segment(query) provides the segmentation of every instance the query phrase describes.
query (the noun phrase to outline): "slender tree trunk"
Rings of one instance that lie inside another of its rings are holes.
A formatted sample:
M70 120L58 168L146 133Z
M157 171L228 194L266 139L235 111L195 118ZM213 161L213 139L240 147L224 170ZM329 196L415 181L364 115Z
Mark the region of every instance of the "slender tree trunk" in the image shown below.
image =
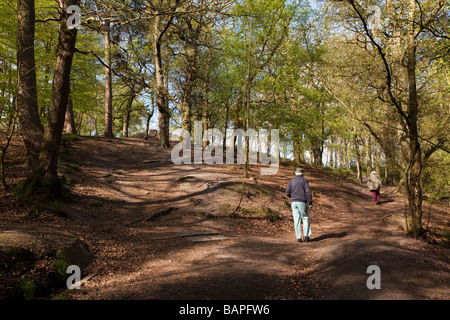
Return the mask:
M372 170L373 165L372 164L371 144L371 141L370 136L367 136L365 140L365 147L366 155L365 159L366 165L366 175L368 176Z
M192 131L192 124L191 117L192 115L191 110L191 106L189 101L182 101L181 104L181 111L180 109L181 117L181 122L182 128L190 132Z
M355 152L357 171L357 179L360 183L361 182L363 181L362 172L361 160L361 156L359 148L358 136L355 133L354 138L354 142Z
M155 105L153 96L152 94L151 99L152 107L150 112L147 113L146 128L146 134L144 139L147 140L149 139L150 123L151 120L153 116L155 108Z
M300 136L300 131L295 128L294 127L293 134L293 144L294 158L294 162L298 165L302 164L301 163L301 157L300 140L299 142Z
M123 117L122 135L122 137L129 137L129 123L131 111L129 110L125 110Z
M197 51L194 44L189 42L188 45L187 56L187 60L186 79L184 84L184 88L181 103L181 111L180 109L181 116L182 128L191 132L192 128L192 113L191 98L195 80L196 78L196 69Z
M375 170L381 177L380 170L380 163L381 153L380 148L376 147L374 147L374 162Z
M324 143L323 139L324 133L324 121L322 117L321 124L321 132L320 137L316 137L314 140L311 144L314 160L314 164L317 166L323 166L323 153Z
M312 144L312 148L314 159L314 164L317 166L323 166L323 161L324 141L323 139L325 130L324 123L324 119L322 115L321 124L321 130L320 135L319 137L315 137L313 142L310 144ZM321 109L321 105L319 105L320 110ZM322 114L323 116L323 111Z
M132 106L133 102L135 98L135 92L133 91L127 102L124 113L123 117L123 121L122 136L124 137L128 137L129 135L129 124Z
M162 62L161 42L161 38L163 33L160 29L161 19L161 15L156 15L154 22L154 33L153 56L155 68L156 78L156 105L158 109L159 115L159 145L164 148L170 147L169 133L170 117L170 110L168 107L168 100L166 90L164 83L164 78Z
M394 173L395 163L396 159L394 157L395 153L393 149L395 145L393 141L394 141L393 136L390 129L391 125L391 116L392 118L391 109L387 108L385 117L386 119L386 123L385 127L383 140L385 141L383 148L385 157L385 180L387 184L394 184Z
M105 51L105 113L105 125L104 136L110 138L114 138L113 130L112 107L112 101L113 97L112 90L112 82L111 59L111 52L110 29L110 21L106 19L104 26Z
M69 98L66 113L65 115L64 132L68 134L77 134L75 123L73 108L73 102L71 97L69 95Z
M47 125L45 130L38 161L32 173L25 186L29 185L30 181L33 192L44 193L49 197L59 198L63 196L63 189L58 178L57 171L57 166L59 150L66 111L70 90L70 75L77 34L77 29L68 30L67 25L67 15L62 13L59 30L59 40L57 49L52 91L52 96L47 121ZM60 5L66 13L69 5L79 5L79 0L60 0Z
M30 166L34 166L38 158L43 136L43 128L39 118L37 96L36 76L34 46L35 26L35 11L34 0L18 0L17 16L18 18L17 41L17 62L18 76L17 99L17 108L21 132L27 152L27 160Z
M422 185L421 181L422 163L422 154L418 134L418 128L417 124L418 114L418 102L416 78L416 51L415 34L414 21L416 4L414 0L410 0L409 17L409 26L407 52L407 66L409 91L408 112L409 140L409 149L408 184L409 202L411 217L410 231L416 238L421 235L423 231L422 222Z
M244 83L241 88L241 89L238 94L237 100L236 101L236 105L234 111L234 122L235 130L238 129L242 129L243 127L242 121L241 118L241 114L240 114L243 107L244 102L244 98L247 90L246 87L246 83Z
M330 139L331 144L329 148L329 160L328 165L331 169L334 165L334 145L333 147L334 143L333 138L332 136Z
M243 173L244 177L248 177L248 176L250 169L250 137L248 133L245 137L245 161ZM246 132L249 133L249 117L250 117L249 113L251 101L250 100L250 95L251 91L250 84L248 84L247 94L246 101Z
M386 183L390 184L391 183L393 182L389 179L388 162L386 157L388 156L385 155L384 171L385 179Z
M13 137L16 125L16 115L12 113L14 112L9 112L9 119L5 134L6 138L6 142L4 146L3 145L1 149L0 164L0 173L2 185L3 185L5 190L9 190L9 187L6 181L5 170L5 159L7 151L10 145L10 143Z
M204 85L204 100L202 106L202 116L203 136L205 137L207 136L207 132L209 127L208 121L209 117L209 110L208 89L208 82L206 81ZM205 147L209 144L209 140L204 140L203 143L203 147Z
M348 148L348 143L346 139L345 138L343 142L344 144L343 150L344 156L344 160L343 158L344 164L346 169L350 169L349 159Z
M228 103L226 105L225 120L224 129L223 142L223 146L225 150L229 150L227 148L227 136L229 117L229 112L230 107ZM234 142L232 138L230 140L230 146L228 147L232 148ZM224 158L226 155L225 153Z
M94 136L98 137L99 135L98 125L97 121L97 117L95 115L94 117L90 117L94 130Z
M248 177L249 172L250 168L250 141L249 132L250 126L249 124L250 120L251 94L251 84L253 80L251 76L252 70L251 65L252 67L252 54L253 48L252 44L253 44L252 40L253 30L253 21L254 20L250 19L250 33L248 49L247 54L247 74L246 97L246 101L245 128L248 134L245 137L245 163L243 173L244 177Z
M82 112L81 111L79 117L79 121L76 125L76 130L77 134L78 134L82 135L83 133L81 131L82 126L83 128L83 123L85 116L86 115ZM86 134L84 131L84 135Z
M338 169L342 167L342 148L343 138L341 137L339 137L337 151L337 162L336 164Z

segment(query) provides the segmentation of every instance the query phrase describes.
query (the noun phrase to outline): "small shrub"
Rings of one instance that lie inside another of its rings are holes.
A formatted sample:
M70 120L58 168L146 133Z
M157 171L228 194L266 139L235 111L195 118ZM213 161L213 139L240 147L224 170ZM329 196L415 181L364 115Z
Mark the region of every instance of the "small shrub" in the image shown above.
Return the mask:
M274 222L281 219L281 218L280 214L269 208L264 206L262 206L255 210L255 215L262 217L272 222Z
M36 288L33 282L29 281L23 281L22 283L21 281L20 287L23 292L24 298L27 300L34 300L36 295Z
M241 209L242 214L245 215L249 214L250 212L247 208L243 207Z
M232 213L231 204L227 203L220 203L219 206L219 210L222 214L226 215L230 215Z
M64 247L57 252L55 263L54 261L55 268L60 277L64 279L67 275L67 268L71 265L64 254Z

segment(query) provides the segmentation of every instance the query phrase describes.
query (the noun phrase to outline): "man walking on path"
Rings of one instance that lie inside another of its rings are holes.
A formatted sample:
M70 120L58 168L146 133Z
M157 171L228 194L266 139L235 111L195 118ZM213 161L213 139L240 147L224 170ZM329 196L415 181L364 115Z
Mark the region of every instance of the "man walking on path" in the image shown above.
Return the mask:
M378 175L376 171L372 171L369 176L367 182L367 186L371 193L374 202L377 206L380 202L380 189L382 188L382 184L380 176Z
M294 227L296 236L298 242L302 242L301 222L303 222L303 228L304 242L308 242L310 239L311 232L309 220L309 211L312 207L312 196L308 181L308 180L303 177L304 169L298 168L295 173L296 177L291 179L289 183L286 191L286 195L291 199L291 206L293 214L294 222Z

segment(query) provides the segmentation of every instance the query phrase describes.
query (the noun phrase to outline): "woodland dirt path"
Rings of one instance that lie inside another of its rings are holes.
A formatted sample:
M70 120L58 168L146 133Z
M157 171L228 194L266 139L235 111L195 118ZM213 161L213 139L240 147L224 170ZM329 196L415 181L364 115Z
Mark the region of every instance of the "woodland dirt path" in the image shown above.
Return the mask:
M69 150L81 170L75 173L74 201L65 211L70 218L49 218L39 225L51 225L55 232L69 232L87 243L96 258L85 272L97 274L79 290L70 292L70 299L289 299L450 299L448 243L429 244L409 238L399 227L403 222L404 198L394 193L393 187L382 188L382 204L376 207L364 187L315 168L306 168L306 175L312 188L315 205L311 214L312 242L298 244L295 239L290 208L284 192L293 171L289 165L281 165L277 175L261 177L258 166L253 166L250 179L243 180L239 166L228 165L174 165L170 158L170 150L157 149L155 141L135 139L80 138L72 142ZM379 265L381 272L381 290L368 290L366 268L371 265ZM431 223L449 228L449 208L434 206ZM269 208L281 218L272 220L262 217L263 208ZM148 217L170 207L175 209L154 219ZM244 210L237 217L230 214L239 203ZM198 242L204 235L215 241Z

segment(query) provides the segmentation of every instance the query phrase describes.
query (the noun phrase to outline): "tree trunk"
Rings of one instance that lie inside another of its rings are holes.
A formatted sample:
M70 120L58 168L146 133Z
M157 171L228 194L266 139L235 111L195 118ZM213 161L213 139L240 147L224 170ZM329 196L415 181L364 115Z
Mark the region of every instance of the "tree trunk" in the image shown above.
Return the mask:
M332 136L330 139L331 144L329 148L329 156L328 165L331 169L334 165L334 148L335 150L333 138Z
M155 107L153 95L152 94L151 99L152 107L150 112L147 113L146 127L146 131L145 138L143 139L147 140L149 139L150 123L151 120L153 116Z
M239 92L237 97L236 104L234 111L234 122L235 130L244 128L243 127L243 126L241 118L241 114L240 114L243 107L244 99L244 97L247 91L246 86L246 84L243 84L240 91Z
M342 148L343 138L341 137L339 137L337 149L337 160L336 164L338 169L342 167Z
M411 215L411 220L410 231L416 239L423 232L422 221L422 185L421 181L422 163L422 154L419 140L417 123L418 115L418 100L416 82L416 52L414 20L416 4L414 0L410 0L409 17L409 25L407 52L408 59L407 62L408 82L409 86L408 117L407 123L409 128L409 148L408 185L409 203Z
M3 145L1 149L0 164L0 175L2 184L5 190L9 190L9 187L6 181L5 170L5 157L11 141L13 137L16 125L16 116L11 110L9 113L9 117L8 124L5 129L6 129L5 135L6 137L6 142L4 146Z
M165 88L162 61L161 42L161 38L163 33L160 29L161 19L161 15L156 15L154 21L154 33L153 56L155 68L156 78L156 105L158 109L159 115L159 145L164 148L170 147L169 131L170 127L170 110L168 106L168 101L167 94Z
M247 72L246 99L245 128L247 133L248 133L245 137L245 163L243 173L244 177L248 177L249 172L250 168L250 137L249 128L251 100L251 86L253 79L251 75L252 73L252 57L253 43L252 39L253 31L253 21L254 20L250 19L250 29L249 43L247 53Z
M314 164L317 166L323 166L323 161L324 141L325 129L324 122L323 111L320 111L322 115L321 122L320 134L318 135L313 136L311 144L314 160ZM322 110L321 105L322 104L318 104L319 110Z
M39 118L37 96L36 76L34 46L35 26L35 11L34 0L18 0L17 17L18 17L17 46L18 85L17 90L17 107L20 126L22 135L27 152L27 160L30 166L34 166L38 158L43 135L43 128Z
M229 116L230 107L228 103L226 105L225 119L224 128L223 142L223 146L225 150L229 150L227 148L227 140ZM230 146L228 147L232 148L234 143L233 139L230 139ZM226 156L228 156L227 153ZM229 151L225 151L227 152Z
M47 124L44 134L38 161L32 173L25 186L31 186L33 193L44 193L46 197L55 198L60 198L64 195L62 186L58 178L57 171L57 166L59 150L70 91L70 75L77 34L77 29L68 30L67 25L67 17L64 13L61 17L59 32L59 40L57 49L52 91L52 96L48 115ZM66 13L69 5L79 5L79 0L60 0L60 4Z
M184 88L181 103L181 111L180 109L181 116L182 128L190 132L192 131L191 118L192 114L191 97L196 77L196 69L197 51L194 44L189 41L188 45L187 60L187 66L185 78Z
M135 96L135 92L133 91L127 102L127 104L124 111L123 119L123 123L122 136L124 137L128 137L129 135L129 123L131 112L132 106Z
M319 142L317 142L312 144L312 151L313 155L314 163L316 166L321 166L324 164L322 163L323 157L323 143Z
M206 81L204 85L204 100L202 106L202 116L203 136L206 138L209 126L208 120L209 118L209 108L208 91L209 87L208 86L208 82ZM209 141L205 139L203 142L203 147L205 147L209 145Z
M345 138L343 142L344 144L343 150L344 156L344 160L343 158L344 164L346 169L350 169L349 159L348 148L348 143L346 139Z
M293 150L294 162L298 165L300 165L302 160L301 156L300 137L300 131L295 128L294 127L293 134Z
M366 175L368 176L372 170L373 168L372 160L371 147L371 141L370 136L367 136L365 142L365 147L366 155L365 159L366 169Z
M250 82L247 87L246 102L246 115L245 119L246 123L245 122L246 132L248 133L245 137L245 161L243 173L244 177L248 177L248 176L250 169L250 135L249 131L250 127L249 128L250 108L251 103L250 98L251 91Z
M388 162L386 158L386 154L385 156L385 165L384 170L385 180L387 184L391 184L393 182L389 179Z
M125 110L123 117L122 135L122 137L129 137L129 121L131 112L128 108L127 110Z
M360 183L361 182L363 181L362 172L361 160L361 156L359 148L358 136L355 133L354 138L354 142L355 152L357 171L357 179Z
M64 132L68 134L77 134L75 123L73 108L73 102L71 97L69 95L69 98L66 113L65 115Z
M375 147L374 158L375 171L381 176L380 171L380 164L381 152L379 148L377 147Z
M104 25L105 31L104 29L105 47L105 79L105 125L104 136L110 138L114 138L113 130L112 107L112 82L111 59L111 52L110 29L110 21L106 20Z

